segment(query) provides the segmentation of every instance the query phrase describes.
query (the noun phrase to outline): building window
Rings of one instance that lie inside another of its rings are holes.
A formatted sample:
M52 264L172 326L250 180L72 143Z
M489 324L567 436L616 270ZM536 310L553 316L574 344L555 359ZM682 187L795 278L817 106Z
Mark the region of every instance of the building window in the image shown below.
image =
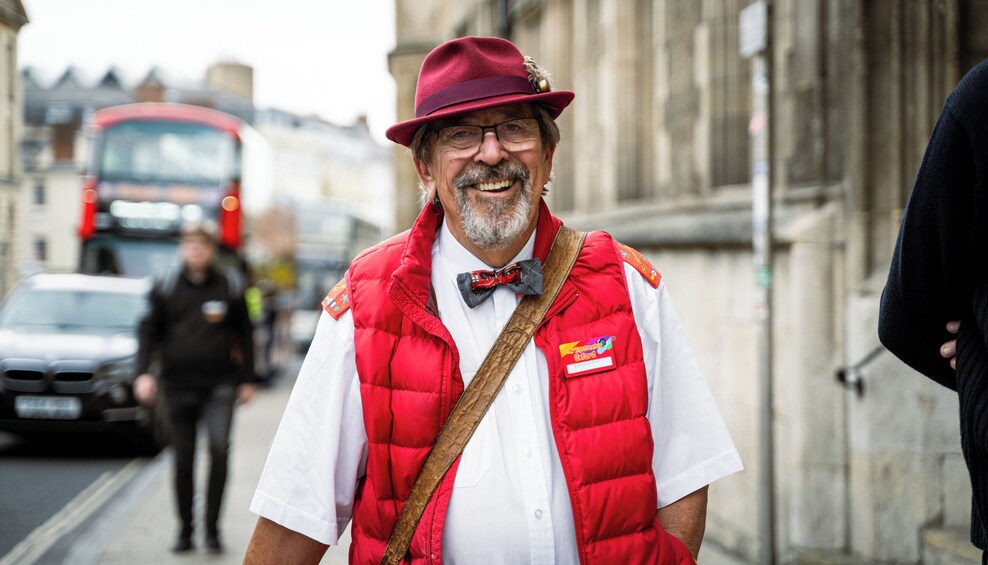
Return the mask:
M8 39L6 43L6 48L7 80L9 100L14 101L16 96L16 67L17 69L14 45L13 41Z
M710 184L714 187L744 184L748 182L750 173L748 123L750 116L750 80L748 63L739 57L739 35L738 15L745 1L732 0L723 4L720 12L708 18L706 24L711 30L708 49L710 76L710 84L707 88L710 99Z
M53 126L52 149L54 159L58 162L64 163L73 161L75 157L74 149L77 126L75 123L65 123Z
M43 180L37 178L32 190L32 204L39 207L46 205L46 188Z
M33 244L33 255L34 259L40 262L43 262L47 260L47 240L43 237L36 237Z

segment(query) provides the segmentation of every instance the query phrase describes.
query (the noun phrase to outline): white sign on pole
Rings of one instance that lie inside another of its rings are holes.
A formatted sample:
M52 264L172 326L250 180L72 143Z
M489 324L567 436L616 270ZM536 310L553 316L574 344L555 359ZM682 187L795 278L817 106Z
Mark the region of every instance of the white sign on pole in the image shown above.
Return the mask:
M767 48L767 3L763 0L758 0L742 9L739 15L739 50L741 58L748 58L761 52Z

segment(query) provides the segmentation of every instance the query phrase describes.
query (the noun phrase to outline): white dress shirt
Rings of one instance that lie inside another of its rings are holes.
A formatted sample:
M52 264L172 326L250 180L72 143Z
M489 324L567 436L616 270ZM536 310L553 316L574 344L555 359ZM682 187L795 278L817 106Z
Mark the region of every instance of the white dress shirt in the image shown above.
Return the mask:
M547 366L544 354L530 341L463 453L454 484L443 533L443 560L450 564L578 564L574 524L567 486L551 431ZM354 354L352 313L347 312L337 321L324 312L275 438L251 507L253 512L325 544L335 544L351 518L357 481L364 475L367 447ZM660 509L718 479L742 469L741 461L662 283L654 290L634 268L625 264L634 314L642 341L649 389L649 416L655 448L652 460ZM456 283L457 273L490 268L456 241L444 223L433 246L432 280L441 321L450 331L460 355L460 370L467 386L519 301L515 294L501 286L487 300L472 310L464 303ZM533 257L534 235L514 260Z

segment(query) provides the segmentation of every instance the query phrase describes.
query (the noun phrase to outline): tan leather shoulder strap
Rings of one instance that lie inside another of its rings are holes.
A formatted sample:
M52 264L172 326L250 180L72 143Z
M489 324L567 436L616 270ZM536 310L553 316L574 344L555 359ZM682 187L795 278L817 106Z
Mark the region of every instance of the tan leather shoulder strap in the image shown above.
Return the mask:
M558 294L573 267L586 234L561 225L557 233L543 269L543 294L536 296L527 296L520 302L471 382L454 407L430 452L403 508L389 542L382 564L395 565L401 562L408 549L417 526L431 497L455 459L463 450L489 408L504 382Z

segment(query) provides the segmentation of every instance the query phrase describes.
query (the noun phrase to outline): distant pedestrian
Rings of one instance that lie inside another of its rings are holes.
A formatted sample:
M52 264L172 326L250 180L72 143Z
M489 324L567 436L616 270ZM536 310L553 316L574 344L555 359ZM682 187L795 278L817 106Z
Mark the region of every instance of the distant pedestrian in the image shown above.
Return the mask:
M880 306L879 337L887 348L913 368L937 382L957 392L959 399L961 444L970 475L973 496L972 505L971 542L984 552L983 563L988 563L988 257L988 70L988 59L975 66L950 94L934 129L905 210Z
M260 324L263 329L264 340L263 345L263 374L260 382L266 387L272 386L279 369L275 362L275 353L278 335L278 322L280 310L279 299L276 288L269 285L264 288L262 302L263 308Z
M198 424L204 424L208 437L210 464L204 523L206 548L214 553L222 550L218 521L227 474L229 440L234 403L248 403L254 392L254 382L252 329L239 277L221 273L213 264L216 243L211 225L192 223L183 227L180 244L181 265L158 279L150 292L148 311L139 328L138 375L134 384L135 397L144 404L152 404L159 389L163 392L163 404L170 429L171 444L174 452L174 483L178 516L180 522L178 535L171 549L178 553L192 549L194 481L194 458ZM148 371L156 354L160 359L160 373L156 376Z

